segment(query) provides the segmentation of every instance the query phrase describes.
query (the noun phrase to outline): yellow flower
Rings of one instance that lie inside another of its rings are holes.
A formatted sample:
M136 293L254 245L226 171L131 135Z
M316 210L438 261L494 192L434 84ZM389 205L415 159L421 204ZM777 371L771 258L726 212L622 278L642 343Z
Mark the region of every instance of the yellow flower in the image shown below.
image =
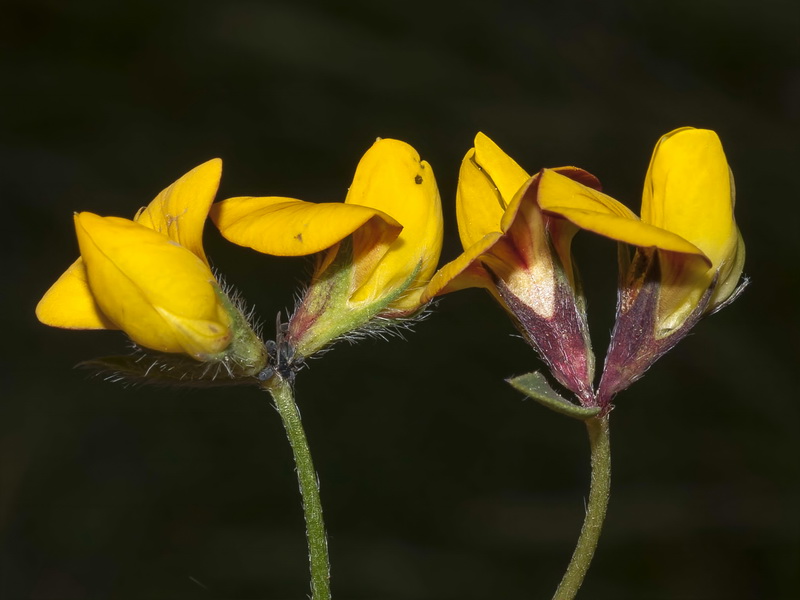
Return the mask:
M563 178L551 177L542 183L541 206L546 212L565 218L577 226L638 248L631 262L626 252L621 255L621 285L617 320L600 392L608 398L637 379L649 365L681 339L702 315L714 311L735 298L743 267L744 245L733 215L735 193L732 176L719 138L713 131L683 127L664 135L656 145L645 180L640 219L612 198Z
M150 205L140 210L134 220L99 216L86 212L75 214L75 225L81 256L47 292L37 306L36 314L40 321L52 326L76 329L122 329L138 346L168 353L185 353L200 361L219 359L234 338L231 324L239 318L213 276L202 246L203 225L219 184L222 161L215 159L195 168L159 194Z
M166 236L129 220L112 217L103 218L91 213L79 213L75 218L77 236L92 295L105 316L123 330L139 345L164 352L183 352L201 361L222 351L231 342L230 319L216 295L214 279L208 265L195 255Z
M549 366L554 376L586 404L590 404L593 398L592 383L594 364L586 323L584 306L570 252L571 241L577 229L567 221L543 214L539 205L541 179L546 170L531 176L484 134L478 133L475 139L475 146L466 155L461 165L456 202L458 225L464 253L436 273L423 295L423 300L470 286L487 288L509 313L530 343ZM599 188L599 181L584 171L571 167L556 169L565 180L571 178Z
M543 210L564 217L580 227L641 248L658 250L661 289L657 325L657 337L661 337L680 327L702 302L704 312L711 312L729 299L736 289L743 269L744 245L734 219L735 192L731 173L719 139L713 131L684 127L664 135L656 145L646 177L642 202L641 221L616 201L591 190L583 189L569 181L554 181L542 203ZM712 294L704 299L709 288Z
M378 139L361 160L344 203L312 203L285 197L242 197L228 199L212 207L211 218L228 240L263 253L280 256L300 256L321 253L308 292L290 321L287 339L299 355L308 356L343 334L360 328L376 317L394 319L409 316L422 308L421 293L436 268L442 244L443 226L440 200L432 169L411 146L398 140Z

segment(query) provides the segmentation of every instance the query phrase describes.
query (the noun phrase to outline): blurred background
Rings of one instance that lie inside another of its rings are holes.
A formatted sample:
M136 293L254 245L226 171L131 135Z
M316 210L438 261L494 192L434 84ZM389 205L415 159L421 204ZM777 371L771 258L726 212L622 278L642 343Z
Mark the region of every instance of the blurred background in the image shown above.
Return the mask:
M71 212L81 210L128 217L187 170L217 155L225 164L220 196L285 195L315 201L342 201L359 158L376 137L395 137L413 144L436 172L446 212L445 262L459 253L453 205L459 163L477 131L484 131L530 172L545 166L579 165L600 177L606 191L638 212L644 174L658 136L684 124L714 129L721 137L738 184L737 218L747 244L750 287L735 304L704 322L619 399L612 418L613 488L604 535L580 597L590 599L788 599L800 597L800 479L798 453L798 195L800 100L799 4L787 1L556 2L429 3L350 2L129 2L15 0L5 2L0 27L0 172L3 204L2 397L0 404L0 597L11 599L290 599L306 597L308 582L304 528L290 450L268 395L249 389L188 391L121 387L72 368L81 360L122 352L127 344L121 333L58 331L38 324L32 311L43 293L77 255ZM588 445L583 426L526 401L503 380L542 366L487 294L474 289L443 298L432 315L403 340L341 345L299 375L296 391L320 478L330 540L334 597L349 599L549 598L561 576L580 529L588 486ZM308 276L308 261L270 258L229 244L209 225L205 248L215 265L271 325ZM595 352L602 361L613 319L616 269L614 244L581 234L575 244L588 294Z

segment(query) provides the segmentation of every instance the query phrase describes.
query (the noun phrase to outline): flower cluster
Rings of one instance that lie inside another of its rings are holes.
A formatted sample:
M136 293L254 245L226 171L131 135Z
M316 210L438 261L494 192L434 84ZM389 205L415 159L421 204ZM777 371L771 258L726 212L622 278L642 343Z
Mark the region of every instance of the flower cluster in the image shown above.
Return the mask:
M739 292L745 249L733 215L735 199L733 179L719 139L713 131L685 127L664 135L656 145L645 181L640 218L616 200L602 192L597 178L575 167L544 169L531 176L483 134L478 134L462 165L457 195L457 217L464 253L437 273L424 294L425 299L466 287L486 287L506 310L560 383L575 394L582 406L608 411L613 397L640 377L657 359L683 338L699 319L732 301ZM579 228L619 241L620 281L616 322L599 387L593 385L594 360L588 333L584 298L570 252L571 240Z
M221 178L221 160L209 160L180 178L129 219L76 212L74 220L80 255L39 301L35 314L45 324L70 329L118 329L126 333L135 346L133 354L92 360L88 364L123 380L184 385L256 384L271 393L292 447L304 509L313 599L330 600L330 573L318 480L293 394L294 377L307 359L341 340L410 323L435 297L472 286L486 289L501 304L559 384L576 396L576 403L553 389L544 374L533 372L508 380L515 388L557 412L585 421L590 440L592 475L584 525L575 553L554 597L574 598L591 561L607 506L610 482L609 414L614 396L637 380L657 359L679 342L702 317L730 303L742 289L744 245L733 215L735 195L732 176L716 133L687 127L666 134L657 143L646 175L640 217L602 191L599 179L577 167L546 168L530 174L481 132L461 163L455 207L463 253L436 272L443 241L442 207L433 171L411 146L398 140L378 139L362 157L343 202L317 203L277 196L234 197L213 204ZM286 324L278 314L274 340L263 342L241 302L215 277L202 245L203 228L209 216L226 240L273 256L315 256L314 274ZM599 384L595 385L595 360L590 339L585 299L571 251L573 237L582 229L618 241L619 277L616 321Z
M37 317L48 325L79 329L122 329L143 353L162 360L116 359L104 364L124 375L155 374L182 381L214 379L221 373L235 382L254 382L278 373L289 378L304 360L344 336L397 324L414 317L436 296L468 287L485 287L507 312L562 386L574 393L582 407L607 410L614 396L641 376L650 365L686 335L702 316L714 311L737 297L745 249L734 219L734 184L720 141L713 131L683 127L665 135L657 144L645 180L641 218L602 191L598 178L576 167L545 168L531 175L480 132L461 165L455 206L464 253L436 272L443 236L441 202L432 169L408 143L379 138L361 159L344 202L314 203L286 197L234 197L212 205L220 181L222 161L212 160L194 169L163 191L131 220L79 212L74 219L81 256L50 289L37 306ZM229 241L275 256L316 256L312 279L288 323L278 326L276 342L264 344L213 274L202 246L203 226L208 215ZM620 280L616 323L599 386L594 383L595 362L588 329L585 300L571 252L571 240L581 228L620 242Z
M35 314L44 324L71 329L122 329L134 343L138 351L129 357L113 357L90 362L121 377L169 383L260 383L277 372L290 379L303 360L349 332L391 326L423 310L422 293L438 263L443 233L441 203L432 169L410 145L395 140L379 139L362 158L344 203L318 204L280 197L238 197L212 205L220 181L222 161L215 159L195 168L158 195L131 220L84 213L75 214L75 226L81 255L41 299ZM288 323L276 332L279 342L263 343L241 309L216 280L202 246L203 226L209 214L226 239L277 256L317 255L317 265L307 292Z

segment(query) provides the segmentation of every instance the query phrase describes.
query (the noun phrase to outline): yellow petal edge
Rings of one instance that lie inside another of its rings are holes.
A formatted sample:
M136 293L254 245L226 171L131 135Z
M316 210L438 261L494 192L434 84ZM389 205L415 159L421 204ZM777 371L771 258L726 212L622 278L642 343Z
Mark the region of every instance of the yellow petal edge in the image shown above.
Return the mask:
M433 170L427 162L422 160L416 150L407 143L392 139L378 139L360 160L345 202L349 206L361 206L385 212L402 224L403 229L374 267L358 273L358 282L364 281L351 297L353 303L370 301L390 294L402 286L407 286L407 291L390 305L392 309L404 311L418 307L423 289L435 271L440 256L443 238L443 218L440 198ZM355 258L360 259L357 247Z
M82 258L78 258L47 291L39 302L36 308L36 315L39 321L50 326L72 329L119 329L116 325L107 318L97 304L89 286L84 262Z
M566 219L581 228L618 241L646 248L650 247L702 257L709 265L710 262L701 249L681 236L656 226L641 221L626 207L611 197L546 168L542 173L538 193L538 200L542 210Z
M500 231L500 222L506 209L519 189L529 178L528 174L509 156L486 135L479 132L475 138L473 148L468 151L462 162L457 188L456 205L456 213L460 238L465 250L489 233Z
M100 217L91 213L81 213L75 216L76 231L91 290L104 315L126 333L139 345L164 352L184 352L198 359L220 352L231 342L230 319L217 298L214 278L207 265L197 256L162 234L129 220L112 217Z
M664 135L656 145L645 180L642 202L642 221L679 235L701 249L709 258L713 267L717 267L735 251L739 238L733 215L735 198L732 177L720 140L714 131L684 127Z
M203 228L210 208L217 193L221 178L222 164L221 159L212 159L191 170L159 194L149 205L138 212L134 219L138 223L163 234L190 251L208 264L202 243Z
M204 223L220 182L222 163L221 159L213 159L193 169L160 193L149 205L138 212L135 219L139 224L167 235L176 242L187 248L208 264L202 245L202 233ZM89 286L83 257L79 257L46 292L36 307L36 317L44 324L56 327L75 329L119 329L100 309Z
M402 227L395 219L379 210L358 206L339 203L314 203L285 197L237 197L224 200L211 208L210 217L225 238L238 245L251 248L262 253L277 256L303 256L316 253L333 246L362 227L369 227L375 230L379 239L389 241L397 238Z

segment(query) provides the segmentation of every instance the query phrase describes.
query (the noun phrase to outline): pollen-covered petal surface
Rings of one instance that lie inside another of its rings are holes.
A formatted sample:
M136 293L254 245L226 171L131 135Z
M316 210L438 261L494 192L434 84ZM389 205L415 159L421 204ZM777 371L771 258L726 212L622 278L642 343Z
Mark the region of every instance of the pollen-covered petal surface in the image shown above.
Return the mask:
M626 207L609 196L549 169L544 169L540 177L537 200L543 211L566 219L579 227L618 241L646 248L653 247L669 251L700 256L708 263L708 259L700 249L689 241L677 234L641 221Z
M189 250L208 264L203 248L202 239L204 224L220 183L222 164L221 159L212 159L190 171L160 193L149 205L138 212L134 220L140 224L163 234Z
M409 291L392 303L391 308L399 310L411 310L419 305L422 288L430 279L438 264L443 238L443 221L440 197L432 168L426 161L422 161L416 150L406 142L390 139L378 139L360 161L345 202L349 206L364 206L387 213L403 225L403 229L376 265L360 265L356 283L358 287L351 298L351 302L361 302L385 296L402 286L407 286ZM354 238L354 260L358 263L370 250Z
M232 242L266 254L281 256L302 256L316 253L331 247L362 227L369 228L371 237L386 246L398 236L402 227L395 219L379 210L365 207L338 203L313 203L285 197L237 197L228 199L214 205L210 213L211 218L224 237Z
M714 266L718 266L736 251L739 238L733 215L734 193L730 171L721 143L714 131L684 127L664 135L656 145L645 181L642 204L642 221L674 233L693 243L707 255Z
M78 258L47 291L36 307L36 315L40 322L50 326L73 329L119 329L103 313L96 301L89 287L85 266L82 258Z
M126 332L133 341L142 346L165 352L185 352L199 359L222 351L231 341L230 320L216 293L216 283L209 268L200 258L165 235L128 220L112 217L103 218L91 213L81 213L75 216L76 231L91 291L103 313L118 327Z

